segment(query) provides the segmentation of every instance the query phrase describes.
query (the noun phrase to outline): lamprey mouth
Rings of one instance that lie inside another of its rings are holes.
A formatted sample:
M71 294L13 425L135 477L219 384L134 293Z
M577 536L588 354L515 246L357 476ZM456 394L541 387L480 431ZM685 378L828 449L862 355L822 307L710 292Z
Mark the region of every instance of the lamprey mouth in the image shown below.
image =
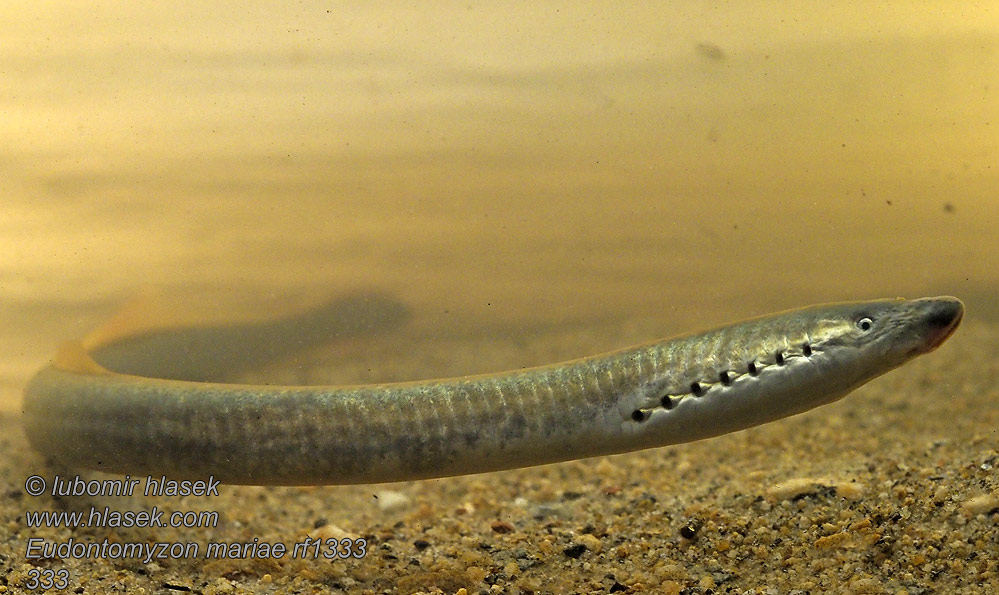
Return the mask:
M925 344L918 352L927 353L933 351L948 339L955 331L963 318L964 306L960 300L951 297L927 298L930 304L924 321L927 327Z

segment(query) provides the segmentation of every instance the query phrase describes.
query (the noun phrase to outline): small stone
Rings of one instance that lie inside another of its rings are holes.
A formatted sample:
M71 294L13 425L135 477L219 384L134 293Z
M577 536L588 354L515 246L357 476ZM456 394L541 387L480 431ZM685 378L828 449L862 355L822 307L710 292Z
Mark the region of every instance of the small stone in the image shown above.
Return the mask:
M847 482L840 482L835 485L836 493L837 496L851 500L860 498L864 492L863 486L861 483L854 481L849 481Z
M563 549L563 553L568 557L573 558L579 558L587 549L586 545L580 544L575 544L570 546Z
M962 508L963 512L970 516L976 516L980 514L987 514L999 510L999 493L987 494L974 497L967 500L963 503Z
M693 523L688 523L683 526L679 531L680 534L684 539L691 540L695 538L697 533L697 526Z
M376 498L379 509L384 512L403 509L410 505L411 499L405 494L399 491L387 490L383 490L376 493Z
M306 532L306 534L316 539L324 541L328 539L335 539L338 541L341 539L356 539L360 536L347 531L334 524L327 524Z
M844 532L840 532L817 539L814 543L817 548L824 549L837 547L845 543L849 537L848 533Z
M471 566L465 569L465 576L471 581L475 583L479 583L483 582L487 574L486 570L479 566Z
M588 549L588 550L599 553L602 549L602 544L600 539L591 534L583 534L576 539Z
M471 502L464 502L459 506L455 508L455 514L459 515L472 514L475 512L476 508Z
M548 539L544 539L538 543L538 548L541 553L547 555L551 555L554 551L555 546L553 542Z
M507 522L503 521L493 521L490 525L491 530L497 533L501 534L505 534L510 533L514 531L514 526Z
M831 482L822 478L809 478L800 478L790 479L771 486L767 493L772 498L779 501L784 500L795 500L807 496L812 496L824 491L833 490Z

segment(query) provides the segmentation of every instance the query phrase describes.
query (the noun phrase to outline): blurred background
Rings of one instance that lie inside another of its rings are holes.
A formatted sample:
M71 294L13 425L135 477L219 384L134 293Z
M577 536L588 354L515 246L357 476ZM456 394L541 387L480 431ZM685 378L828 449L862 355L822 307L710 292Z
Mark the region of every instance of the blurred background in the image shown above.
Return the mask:
M305 2L292 3L8 2L0 45L0 410L18 410L23 383L62 340L84 335L129 301L148 292L229 314L239 309L271 312L361 288L382 291L410 305L415 318L449 329L507 328L526 335L542 325L653 318L677 333L813 302L948 293L969 301L969 316L988 314L999 276L995 257L999 243L999 13L993 2L889 3L691 2L636 8L613 2L402 3Z

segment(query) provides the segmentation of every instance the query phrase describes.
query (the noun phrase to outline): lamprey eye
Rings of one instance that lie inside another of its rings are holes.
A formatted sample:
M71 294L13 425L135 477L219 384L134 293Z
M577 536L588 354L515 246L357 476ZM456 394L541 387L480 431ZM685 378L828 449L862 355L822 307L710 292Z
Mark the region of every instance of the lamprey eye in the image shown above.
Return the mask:
M857 320L856 323L857 328L865 332L870 330L873 326L874 321L869 317L864 317Z

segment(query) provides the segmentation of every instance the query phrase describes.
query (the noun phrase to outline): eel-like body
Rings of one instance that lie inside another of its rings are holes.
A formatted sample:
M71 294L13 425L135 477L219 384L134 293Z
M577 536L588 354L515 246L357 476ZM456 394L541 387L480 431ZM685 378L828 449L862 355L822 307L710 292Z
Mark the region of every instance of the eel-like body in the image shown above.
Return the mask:
M732 432L795 414L838 399L872 379L938 346L952 334L963 316L963 304L954 297L911 299L900 299L820 305L761 317L715 329L549 366L493 374L429 381L353 386L280 386L231 384L149 376L159 364L142 357L142 343L125 339L90 350L72 345L33 378L26 389L23 418L28 437L38 451L66 465L119 473L167 475L172 478L214 477L228 484L303 485L391 482L507 469L682 443ZM265 344L284 332L303 332L302 320L266 326ZM208 344L213 329L197 329ZM197 349L185 354L186 360L198 361ZM170 331L184 343L185 329Z

